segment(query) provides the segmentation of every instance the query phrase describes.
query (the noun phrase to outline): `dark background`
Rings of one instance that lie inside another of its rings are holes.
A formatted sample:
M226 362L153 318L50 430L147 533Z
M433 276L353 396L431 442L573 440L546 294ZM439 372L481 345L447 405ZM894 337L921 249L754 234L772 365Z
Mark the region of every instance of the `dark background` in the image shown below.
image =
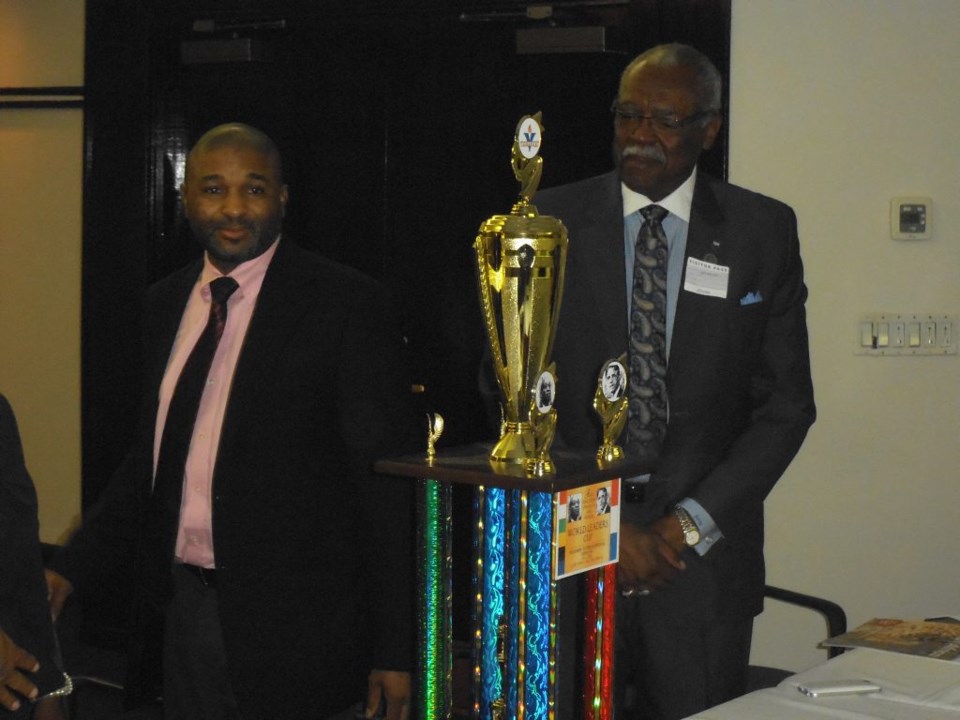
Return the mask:
M262 129L280 145L290 196L284 234L305 246L365 271L390 287L400 308L409 349L410 380L427 388L417 398L423 411L439 411L447 420L441 447L493 438L477 395L476 380L484 340L475 286L472 242L483 219L509 211L519 189L508 163L515 125L523 115L543 111L543 188L600 173L612 168L610 107L622 68L639 52L660 42L683 41L701 48L729 78L730 0L579 0L554 2L549 20L530 20L523 3L472 0L318 2L314 0L87 0L82 345L83 508L87 511L134 438L140 390L138 306L145 287L200 254L186 227L177 191L187 150L204 131L222 122L242 121ZM607 40L603 51L518 55L514 38L518 28L605 27ZM721 177L726 175L726 130L701 167ZM104 617L116 617L116 607L98 603Z

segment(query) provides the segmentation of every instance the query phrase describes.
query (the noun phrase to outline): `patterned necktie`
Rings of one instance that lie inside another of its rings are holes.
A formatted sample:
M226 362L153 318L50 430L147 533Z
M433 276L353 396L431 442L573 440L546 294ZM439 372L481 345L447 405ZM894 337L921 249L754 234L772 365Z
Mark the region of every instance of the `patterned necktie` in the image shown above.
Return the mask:
M156 524L153 529L160 539L158 560L165 564L172 561L179 516L185 466L200 402L214 356L225 326L227 315L227 301L239 284L231 277L220 277L210 283L212 301L206 326L183 367L169 405L161 442L151 502L151 519Z
M666 300L668 244L661 222L669 212L656 204L639 210L644 219L636 240L630 315L629 358L629 416L627 430L627 445L635 452L656 456L666 432L667 415L666 360Z

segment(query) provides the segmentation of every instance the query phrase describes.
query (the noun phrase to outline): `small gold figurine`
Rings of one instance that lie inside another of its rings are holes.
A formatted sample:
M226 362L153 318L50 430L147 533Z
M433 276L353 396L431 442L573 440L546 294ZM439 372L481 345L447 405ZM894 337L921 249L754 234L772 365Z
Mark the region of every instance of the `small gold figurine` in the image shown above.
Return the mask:
M436 455L435 444L442 434L444 429L444 418L438 413L427 413L427 419L428 423L427 432L427 457L428 461L432 462Z
M549 454L556 430L557 412L554 406L557 380L555 363L551 363L538 379L531 397L529 416L533 431L534 448L532 457L526 461L525 470L528 477L541 477L553 473L555 468Z
M606 362L599 373L593 406L601 420L603 441L597 452L597 461L603 465L623 458L623 450L615 443L625 425L628 415L628 399L626 390L627 374L625 366L626 353L617 359Z

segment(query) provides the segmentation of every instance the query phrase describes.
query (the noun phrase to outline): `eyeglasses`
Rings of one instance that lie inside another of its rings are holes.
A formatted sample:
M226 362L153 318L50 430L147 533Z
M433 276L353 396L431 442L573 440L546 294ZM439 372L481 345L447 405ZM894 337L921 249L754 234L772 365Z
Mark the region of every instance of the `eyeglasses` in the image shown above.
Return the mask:
M615 122L620 125L625 126L630 130L634 130L645 120L650 120L654 129L663 132L677 132L688 126L694 124L705 117L715 114L715 110L703 110L681 119L674 114L643 115L636 109L622 106L618 101L614 101L610 110L614 114Z

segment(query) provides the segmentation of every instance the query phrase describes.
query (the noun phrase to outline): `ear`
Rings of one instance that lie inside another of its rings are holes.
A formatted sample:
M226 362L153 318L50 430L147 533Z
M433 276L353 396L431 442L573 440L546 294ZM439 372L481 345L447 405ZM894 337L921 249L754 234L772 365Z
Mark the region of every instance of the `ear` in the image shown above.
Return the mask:
M713 145L719 133L723 120L720 111L716 111L711 117L708 123L704 129L704 138L702 146L703 150L709 150Z
M289 195L288 190L288 186L285 184L283 184L280 189L279 195L279 199L281 206L281 217L285 217L286 207L288 200Z

